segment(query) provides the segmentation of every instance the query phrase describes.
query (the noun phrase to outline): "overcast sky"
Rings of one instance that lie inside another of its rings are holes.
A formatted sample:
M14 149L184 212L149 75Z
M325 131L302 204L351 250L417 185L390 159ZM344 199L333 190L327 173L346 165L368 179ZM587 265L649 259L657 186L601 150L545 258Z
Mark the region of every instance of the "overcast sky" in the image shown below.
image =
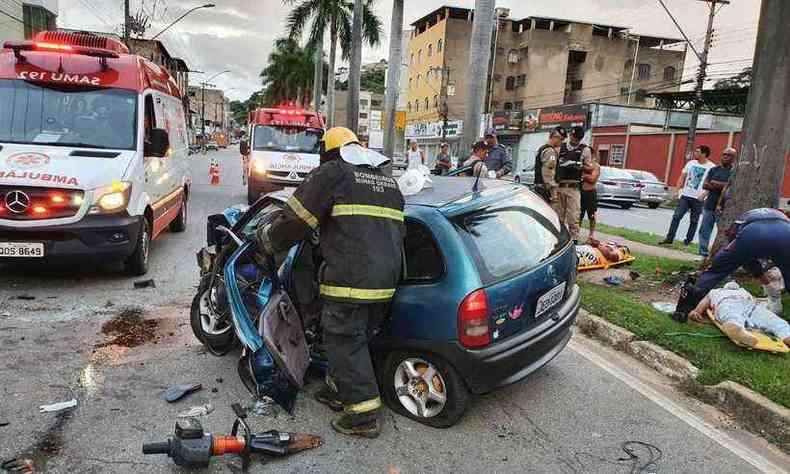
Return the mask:
M214 0L215 8L195 11L160 37L172 55L183 57L192 69L203 71L209 75L227 69L232 71L211 82L226 90L231 98L244 99L260 87L259 73L265 64L275 38L285 33L284 23L288 10L281 0ZM588 20L633 27L635 33L680 37L677 31L657 0L497 0L497 6L511 8L513 17L520 18L531 15ZM731 4L722 7L715 24L717 32L710 60L713 78L719 78L750 65L754 50L760 0L731 0ZM59 26L102 31L118 30L123 19L122 0L60 0ZM707 5L700 0L664 0L691 39L701 51L707 19ZM153 16L153 25L148 31L149 36L154 35L189 8L200 5L203 0L132 0L132 11L144 10ZM474 7L474 0L406 0L406 25L442 5ZM392 0L377 0L376 7L384 25L384 40L379 48L363 50L364 62L376 61L387 56ZM683 77L691 77L698 62L690 50ZM208 76L193 73L190 80L195 83Z

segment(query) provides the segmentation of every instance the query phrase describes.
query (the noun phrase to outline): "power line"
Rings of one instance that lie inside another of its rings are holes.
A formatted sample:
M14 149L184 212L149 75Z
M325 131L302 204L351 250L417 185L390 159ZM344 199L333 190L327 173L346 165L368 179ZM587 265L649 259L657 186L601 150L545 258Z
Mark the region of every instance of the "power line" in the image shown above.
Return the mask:
M0 10L0 14L1 14L18 22L24 25L26 25L26 23L21 19L8 13L3 10Z

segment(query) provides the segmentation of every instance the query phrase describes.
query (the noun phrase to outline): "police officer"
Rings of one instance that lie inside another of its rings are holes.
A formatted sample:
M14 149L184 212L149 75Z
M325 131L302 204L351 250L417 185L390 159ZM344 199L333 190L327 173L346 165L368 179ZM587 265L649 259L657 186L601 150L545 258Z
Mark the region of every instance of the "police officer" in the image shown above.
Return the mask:
M557 162L560 149L563 141L567 137L567 133L563 127L557 127L550 132L549 141L539 148L535 160L534 174L535 191L549 204L554 207L557 201L556 193L557 185L555 178Z
M379 414L381 401L367 343L382 322L401 275L402 245L404 234L404 199L395 181L384 173L383 167L389 163L387 157L361 147L355 134L346 128L338 127L326 131L322 142L321 165L310 173L288 202L286 210L269 225L258 229L258 238L263 251L269 254L283 251L320 229L320 248L325 264L320 277L320 293L324 303L321 318L330 370L326 385L316 395L316 399L336 411L344 410L344 414L331 424L340 433L372 438L380 434Z
M581 196L580 189L582 178L582 171L585 164L589 165L592 160L590 148L581 142L584 135L584 128L580 126L574 126L571 131L568 144L562 146L559 154L556 178L558 184L557 197L557 210L561 222L565 223L569 230L574 241L578 241L580 228L579 219L581 212Z
M506 148L500 144L499 144L495 130L489 129L484 138L489 149L488 154L485 160L485 164L488 171L495 171L497 179L509 174L512 170L512 160Z
M673 319L684 321L689 313L709 291L740 267L744 266L756 277L762 277L765 272L758 259L772 260L783 276L786 292L790 287L790 218L781 211L767 208L759 208L747 212L740 216L725 234L730 240L730 244L716 254L710 267L701 274L695 285L685 288L681 295Z

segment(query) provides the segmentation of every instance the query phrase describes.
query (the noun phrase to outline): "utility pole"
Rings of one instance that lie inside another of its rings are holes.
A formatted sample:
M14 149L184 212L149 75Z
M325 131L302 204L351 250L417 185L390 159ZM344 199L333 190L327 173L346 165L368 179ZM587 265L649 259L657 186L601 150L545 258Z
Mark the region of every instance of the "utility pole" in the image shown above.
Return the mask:
M384 119L386 126L384 137L384 155L388 157L392 157L395 150L395 125L400 84L400 75L402 67L402 40L403 32L404 0L393 0L392 17L390 33L390 42L389 59L386 84L385 106Z
M200 83L201 87L201 135L203 140L205 140L205 91L206 87L215 87L214 85L207 82Z
M127 47L131 48L130 40L131 22L132 21L130 13L130 0L124 0L124 41Z
M354 133L358 133L359 112L359 99L361 79L362 42L363 18L363 0L354 0L352 32L352 49L349 67L348 89L347 120L348 128L352 130Z
M320 113L321 100L322 96L323 76L323 40L324 32L322 28L315 46L314 61L314 72L313 97L314 109L316 113Z
M491 45L495 12L495 0L475 0L474 16L470 41L470 56L468 72L468 97L469 103L465 114L464 131L461 152L467 152L478 137L482 116L486 103L488 76L488 68L491 55Z
M439 107L440 107L440 113L443 121L442 126L441 139L443 143L446 142L449 109L448 106L448 97L449 75L450 71L448 67L444 66L440 68L435 69L441 72L441 84L440 95L441 95Z

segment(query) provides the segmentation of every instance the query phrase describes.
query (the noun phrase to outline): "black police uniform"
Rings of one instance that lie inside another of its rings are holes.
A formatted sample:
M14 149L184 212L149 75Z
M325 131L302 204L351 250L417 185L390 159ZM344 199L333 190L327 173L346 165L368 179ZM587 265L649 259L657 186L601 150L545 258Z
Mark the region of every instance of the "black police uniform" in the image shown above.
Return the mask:
M325 262L320 275L320 293L325 302L322 314L322 323L332 379L347 412L364 413L378 409L381 403L368 347L369 336L381 323L401 276L404 227L404 199L395 181L384 173L382 167L352 164L337 158L322 164L308 175L288 202L286 212L273 222L268 234L273 249L281 251L306 238L315 230L320 228L320 248Z

